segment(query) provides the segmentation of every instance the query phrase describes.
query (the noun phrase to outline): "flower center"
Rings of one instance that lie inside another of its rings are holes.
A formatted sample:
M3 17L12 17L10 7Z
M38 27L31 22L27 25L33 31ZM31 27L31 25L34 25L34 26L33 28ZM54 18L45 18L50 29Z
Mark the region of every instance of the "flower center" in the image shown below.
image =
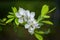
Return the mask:
M32 29L34 24L32 23L31 23L31 24Z
M22 19L24 16L25 15L22 15Z

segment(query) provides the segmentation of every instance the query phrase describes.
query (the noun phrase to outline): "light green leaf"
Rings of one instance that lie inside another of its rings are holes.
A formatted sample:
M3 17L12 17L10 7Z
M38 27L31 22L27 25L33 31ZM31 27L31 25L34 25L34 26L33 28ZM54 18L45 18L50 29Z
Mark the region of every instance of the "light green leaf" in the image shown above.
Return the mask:
M44 18L50 18L50 16L46 15L45 14Z
M50 21L41 21L44 23L52 25L54 24Z
M6 18L4 18L0 21L5 22L6 20Z
M43 37L40 35L36 33L35 32L35 37L39 40L43 40Z
M11 12L8 13L11 15L13 15L13 13Z
M48 5L43 5L41 12L41 17L42 17L48 13L49 9Z
M6 16L9 18L13 18L15 16L11 15Z
M15 21L16 25L19 25L18 18L16 18Z
M38 22L44 19L44 16L48 13L49 9L48 5L43 5L41 10L41 14L38 18L37 20Z
M50 18L50 16L46 15L42 16L44 17L38 17L37 22L41 22L40 21L46 18Z
M45 34L45 32L43 31L35 31L36 33L41 34Z
M38 24L41 20L44 20L42 19L44 18L39 16L37 20Z
M13 13L16 13L17 11L16 7L12 7Z
M48 12L49 13L55 10L57 8L55 7Z
M12 18L8 20L7 19L6 24L12 22L14 18Z

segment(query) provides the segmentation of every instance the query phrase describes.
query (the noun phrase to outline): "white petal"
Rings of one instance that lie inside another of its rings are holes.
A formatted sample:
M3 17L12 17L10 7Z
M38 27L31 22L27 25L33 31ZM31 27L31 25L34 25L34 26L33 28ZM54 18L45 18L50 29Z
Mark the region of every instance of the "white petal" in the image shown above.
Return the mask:
M23 8L19 8L19 12L24 11L24 9Z
M40 28L39 24L37 24L33 25L37 28Z
M36 24L37 23L36 20L33 20L33 23Z
M27 17L24 17L24 21L27 22Z
M26 22L30 25L32 22L29 20Z
M20 22L18 23L23 23L23 19L21 18L20 17L18 21Z
M29 24L33 23L34 19L30 19L26 22Z
M16 13L16 17L19 18L22 16L18 13Z
M34 34L34 29L30 29L29 27L28 31L31 35Z
M29 31L29 32L32 36L34 33L34 31Z
M29 18L30 16L30 11L28 10L26 10L26 14Z
M35 19L33 18L29 19L32 21L35 21Z
M31 16L29 17L34 18L35 14L35 12L31 12Z
M32 30L33 30L36 28L34 27L29 28Z
M28 29L30 26L31 25L25 24L25 29Z
M24 15L25 11L23 8L19 8L19 14Z

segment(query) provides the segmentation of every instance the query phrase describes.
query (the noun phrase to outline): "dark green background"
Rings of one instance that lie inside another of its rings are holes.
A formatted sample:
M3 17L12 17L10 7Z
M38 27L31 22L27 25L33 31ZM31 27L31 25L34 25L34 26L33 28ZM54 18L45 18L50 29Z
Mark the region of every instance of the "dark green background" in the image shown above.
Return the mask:
M59 34L60 36L60 31L59 33L60 28L59 25L60 27L59 23L60 25L59 19L60 21L59 17L60 19L59 12L58 1L54 0L16 0L18 1L14 0L1 0L0 3L0 18L3 18L7 16L9 11L12 11L11 7L15 7L14 6L17 8L21 7L25 9L29 9L28 10L36 12L36 14L35 18L37 18L41 11L42 6L45 4L47 4L49 7L51 9L55 7L56 7L58 8L54 11L50 13L52 14L48 14L52 17L48 20L51 20L54 24L51 28L51 33L47 35L42 36L44 37L44 40L59 40L60 39ZM9 27L5 28L3 31L0 32L0 40L35 40L37 39L33 36L32 36L29 34L27 32L24 28L19 28L18 26L18 32L16 34L13 30L13 28ZM8 28L8 30L6 29ZM10 25L9 24L9 26L10 26ZM50 27L50 26L49 25L49 27ZM20 32L20 30L21 30L21 31Z

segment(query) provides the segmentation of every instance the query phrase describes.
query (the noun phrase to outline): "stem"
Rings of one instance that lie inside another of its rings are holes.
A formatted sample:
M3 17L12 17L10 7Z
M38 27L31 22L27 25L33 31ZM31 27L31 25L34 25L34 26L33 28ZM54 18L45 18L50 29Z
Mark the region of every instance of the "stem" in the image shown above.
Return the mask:
M49 13L55 10L56 8L57 7L54 8L47 13Z
M38 24L43 18L42 17L38 20L37 19Z

